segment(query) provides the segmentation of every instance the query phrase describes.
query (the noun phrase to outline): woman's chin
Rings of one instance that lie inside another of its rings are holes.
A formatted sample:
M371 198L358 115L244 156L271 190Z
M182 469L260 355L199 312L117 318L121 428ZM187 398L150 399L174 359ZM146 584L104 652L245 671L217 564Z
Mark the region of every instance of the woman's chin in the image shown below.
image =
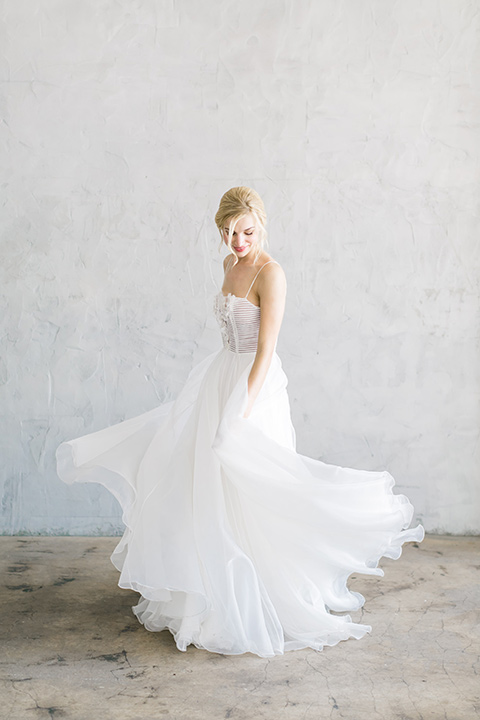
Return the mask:
M239 249L235 248L233 248L235 253L237 257L242 258L246 256L252 248L250 246L246 246L244 247Z

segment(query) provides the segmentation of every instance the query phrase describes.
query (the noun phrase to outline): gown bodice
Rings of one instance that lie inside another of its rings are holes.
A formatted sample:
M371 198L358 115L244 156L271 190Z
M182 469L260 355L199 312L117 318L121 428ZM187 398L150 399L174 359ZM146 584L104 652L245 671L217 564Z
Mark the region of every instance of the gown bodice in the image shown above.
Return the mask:
M215 315L221 330L224 348L236 353L247 353L256 352L260 322L260 308L245 298L231 294L225 295L220 291L215 297L214 306Z
M245 297L238 296L231 293L225 295L222 290L215 296L214 305L214 312L221 330L224 348L236 353L255 353L257 349L260 320L260 307L253 304L247 298L258 276L264 267L271 263L277 263L273 260L269 260L260 267L252 281Z

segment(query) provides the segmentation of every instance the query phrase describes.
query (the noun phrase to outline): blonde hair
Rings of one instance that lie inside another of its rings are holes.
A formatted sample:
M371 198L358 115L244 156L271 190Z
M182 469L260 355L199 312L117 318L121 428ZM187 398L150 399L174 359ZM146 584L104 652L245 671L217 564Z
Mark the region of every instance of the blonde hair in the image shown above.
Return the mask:
M223 232L225 227L229 225L229 232L227 245L231 254L235 257L235 262L239 261L232 248L232 244L233 232L238 221L247 214L252 214L255 220L258 231L258 239L255 262L267 243L267 233L266 228L267 218L263 202L258 193L249 187L241 186L230 188L222 197L215 218L215 222L220 233L222 240L220 248L223 246L224 238Z

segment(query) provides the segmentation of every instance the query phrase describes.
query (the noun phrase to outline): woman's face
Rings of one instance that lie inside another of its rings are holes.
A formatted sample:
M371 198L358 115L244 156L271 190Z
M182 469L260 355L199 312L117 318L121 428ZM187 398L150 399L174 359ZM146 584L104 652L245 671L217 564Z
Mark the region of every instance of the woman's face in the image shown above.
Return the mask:
M252 214L249 213L238 220L235 227L232 237L232 248L238 258L246 257L257 242L258 236L255 220ZM228 224L223 230L224 243L228 245L229 228Z

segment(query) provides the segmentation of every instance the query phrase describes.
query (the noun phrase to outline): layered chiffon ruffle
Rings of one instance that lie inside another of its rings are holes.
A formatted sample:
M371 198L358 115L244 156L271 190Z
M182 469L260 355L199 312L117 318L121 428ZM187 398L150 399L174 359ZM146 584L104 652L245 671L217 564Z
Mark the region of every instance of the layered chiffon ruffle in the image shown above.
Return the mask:
M384 575L378 564L381 557L399 558L404 542L423 540L423 527L409 528L414 509L406 496L393 493L394 480L388 472L358 470L330 465L297 453L286 387L287 380L278 355L274 354L265 382L248 419L242 418L247 401L247 382L255 353L234 353L225 348L208 357L192 370L178 398L138 417L63 444L57 450L58 476L67 483L94 482L102 484L118 499L126 531L110 558L120 573L119 585L142 594L133 611L141 623L150 631L170 630L180 651L191 645L227 655L250 652L266 657L309 646L317 651L351 637L360 638L372 628L353 622L348 613L362 607L365 598L346 587L350 573Z

